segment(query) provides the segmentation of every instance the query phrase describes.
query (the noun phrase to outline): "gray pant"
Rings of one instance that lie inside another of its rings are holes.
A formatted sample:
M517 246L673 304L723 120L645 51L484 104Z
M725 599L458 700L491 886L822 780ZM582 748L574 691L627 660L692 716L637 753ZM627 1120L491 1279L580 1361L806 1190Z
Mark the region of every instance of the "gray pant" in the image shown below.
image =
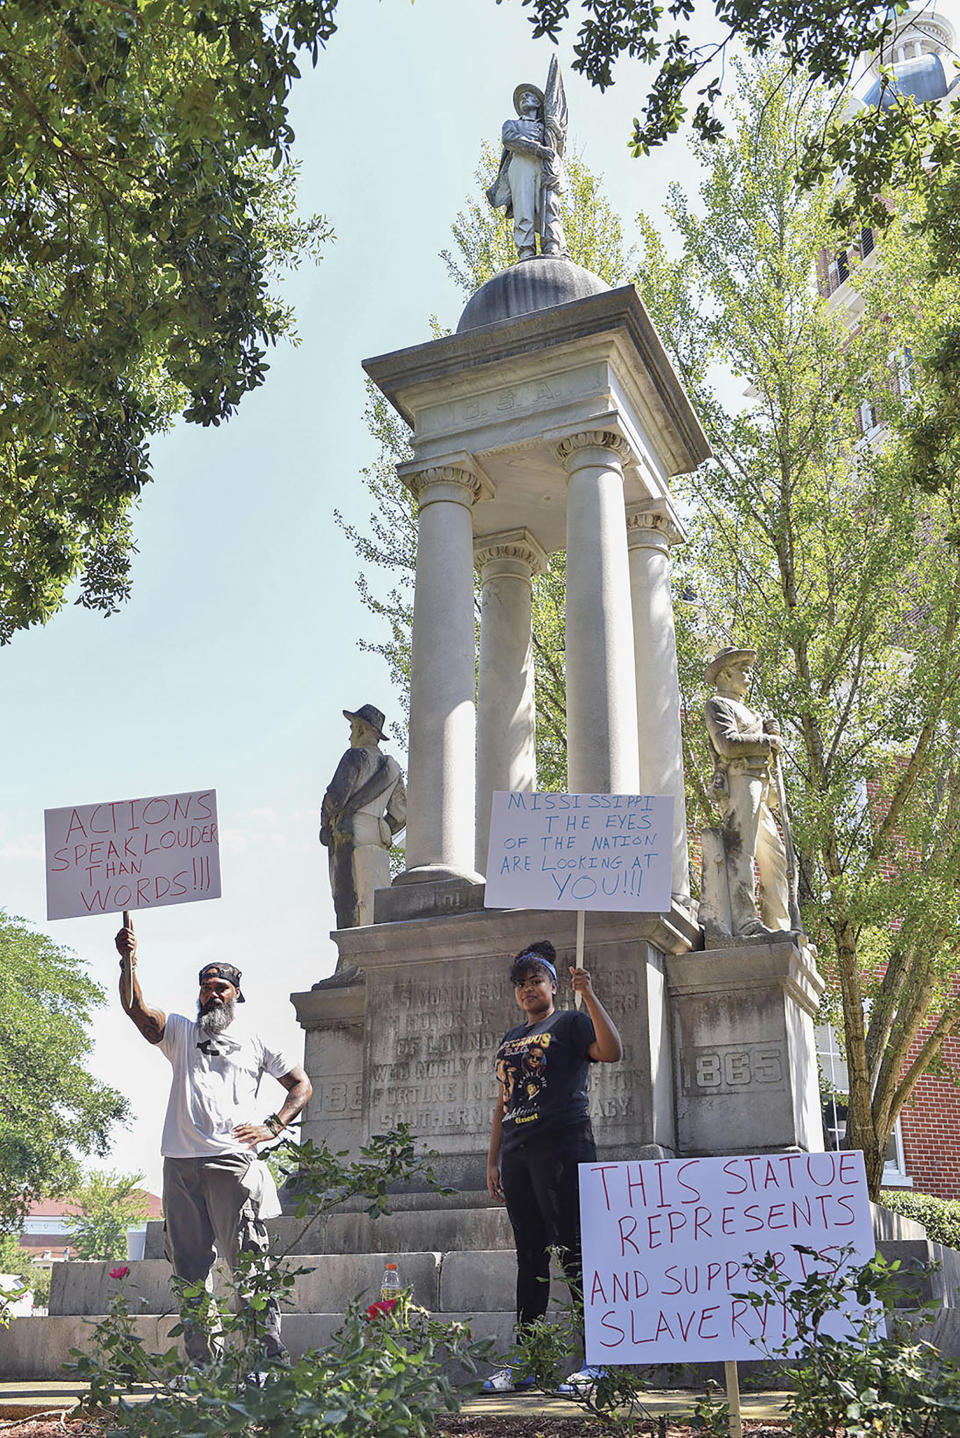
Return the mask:
M163 1184L166 1253L176 1276L190 1283L206 1280L218 1253L234 1271L239 1251L268 1252L267 1234L251 1196L242 1181L251 1160L247 1155L225 1154L210 1158L165 1158ZM263 1312L263 1348L267 1357L282 1357L285 1351L280 1339L280 1316L278 1303L270 1302ZM185 1322L184 1344L191 1362L209 1363L212 1355L210 1336L199 1324Z

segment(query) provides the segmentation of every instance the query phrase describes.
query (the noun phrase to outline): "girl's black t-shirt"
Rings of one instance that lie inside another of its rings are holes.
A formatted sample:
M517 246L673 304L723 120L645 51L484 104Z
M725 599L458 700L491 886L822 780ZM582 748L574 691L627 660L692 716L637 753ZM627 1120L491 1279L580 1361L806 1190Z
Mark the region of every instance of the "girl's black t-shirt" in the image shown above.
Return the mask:
M529 1026L524 1023L516 1026L505 1035L497 1051L496 1071L504 1096L502 1127L502 1150L506 1150L544 1132L555 1132L583 1121L588 1115L588 1076L590 1061L586 1051L596 1038L593 1023L586 1014L574 1011L556 1011L541 1021Z

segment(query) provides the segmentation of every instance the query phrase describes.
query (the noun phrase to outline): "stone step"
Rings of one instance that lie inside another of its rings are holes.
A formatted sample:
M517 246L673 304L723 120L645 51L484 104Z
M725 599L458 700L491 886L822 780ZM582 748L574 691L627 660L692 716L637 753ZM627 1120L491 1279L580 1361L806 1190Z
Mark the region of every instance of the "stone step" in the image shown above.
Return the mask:
M94 1326L103 1315L63 1315L13 1319L6 1329L0 1329L0 1381L30 1380L35 1381L62 1379L68 1375L72 1349L91 1350ZM287 1313L282 1316L282 1338L292 1357L297 1358L310 1349L324 1346L343 1321L343 1313ZM494 1313L447 1313L434 1315L446 1322L461 1321L468 1323L475 1338L492 1337L499 1352L505 1352L511 1340L514 1320L513 1311ZM140 1315L132 1319L133 1330L150 1353L165 1351L175 1342L168 1335L177 1320L175 1316Z
M516 1262L513 1251L499 1249L490 1251L405 1253L398 1258L401 1281L418 1305L435 1311L496 1310L513 1308L515 1294ZM110 1276L116 1265L110 1262L74 1261L54 1265L49 1306L51 1316L92 1315L106 1312L114 1295L122 1292L132 1312L155 1315L168 1314L174 1306L170 1285L171 1266L165 1259L130 1261L128 1276L118 1281ZM353 1254L303 1254L284 1260L291 1267L307 1270L296 1277L291 1308L302 1313L343 1311L356 1297L369 1304L379 1297L385 1255L377 1253ZM230 1274L219 1262L213 1271L214 1292L226 1291Z
M362 1200L354 1200L323 1216L299 1218L290 1213L267 1222L272 1251L299 1255L376 1253L390 1256L431 1250L466 1251L513 1250L513 1234L504 1206L489 1199L485 1192L463 1191L449 1196L415 1191L390 1195L391 1212L373 1220L365 1210ZM879 1243L911 1241L926 1243L926 1232L919 1224L878 1205L872 1205L875 1234ZM147 1224L144 1259L164 1258L163 1221L152 1221Z
M298 1218L289 1214L267 1222L272 1251L305 1255L321 1253L338 1254L375 1253L390 1256L436 1249L441 1251L513 1249L513 1233L503 1205L483 1204L472 1194L464 1205L447 1201L444 1207L427 1206L419 1195L391 1195L391 1212L373 1220L365 1211L339 1211L318 1217ZM164 1257L163 1222L153 1221L147 1224L144 1258L159 1259Z
M59 1380L69 1376L72 1349L91 1350L93 1328L103 1315L64 1315L58 1316L17 1318L0 1331L0 1382ZM282 1337L293 1358L327 1343L342 1321L342 1313L287 1313L282 1316ZM512 1342L514 1315L511 1310L447 1312L434 1314L439 1320L468 1322L474 1338L492 1337L496 1353L507 1353ZM932 1322L918 1333L949 1357L960 1358L960 1308L941 1309ZM149 1352L162 1352L171 1346L170 1330L176 1322L175 1316L138 1315L132 1319L133 1329Z

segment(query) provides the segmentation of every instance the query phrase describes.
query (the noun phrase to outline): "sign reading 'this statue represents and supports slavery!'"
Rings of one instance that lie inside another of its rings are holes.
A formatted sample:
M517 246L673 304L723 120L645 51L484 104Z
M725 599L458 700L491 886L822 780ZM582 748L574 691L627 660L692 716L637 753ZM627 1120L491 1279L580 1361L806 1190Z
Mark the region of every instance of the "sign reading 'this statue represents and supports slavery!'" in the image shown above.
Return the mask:
M862 1153L851 1151L580 1164L580 1188L583 1247L586 1352L590 1364L754 1360L790 1341L794 1331L783 1303L753 1304L743 1295L754 1287L747 1272L751 1261L773 1253L779 1271L797 1285L813 1270L836 1270L844 1247L853 1249L848 1263L860 1266L874 1256L875 1246ZM825 1317L822 1330L841 1337L862 1310L851 1307Z

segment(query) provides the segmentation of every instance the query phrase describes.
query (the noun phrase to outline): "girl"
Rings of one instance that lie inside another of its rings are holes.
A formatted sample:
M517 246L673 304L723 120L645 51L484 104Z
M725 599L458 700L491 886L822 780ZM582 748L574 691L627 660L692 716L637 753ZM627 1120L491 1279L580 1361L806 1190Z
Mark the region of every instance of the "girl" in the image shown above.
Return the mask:
M590 1062L616 1062L622 1057L622 1043L616 1027L593 990L590 974L584 969L570 968L573 991L582 995L586 1012L557 1010L554 1003L558 987L554 945L544 939L525 948L513 961L509 976L525 1020L505 1034L497 1053L496 1069L500 1090L493 1118L487 1165L487 1187L492 1198L506 1203L517 1249L517 1333L545 1314L548 1305L550 1248L557 1247L573 1301L582 1304L582 1271L580 1237L578 1164L595 1160L596 1150L589 1116L587 1088ZM483 1385L484 1392L507 1392L531 1387L535 1381L506 1367L493 1374Z

